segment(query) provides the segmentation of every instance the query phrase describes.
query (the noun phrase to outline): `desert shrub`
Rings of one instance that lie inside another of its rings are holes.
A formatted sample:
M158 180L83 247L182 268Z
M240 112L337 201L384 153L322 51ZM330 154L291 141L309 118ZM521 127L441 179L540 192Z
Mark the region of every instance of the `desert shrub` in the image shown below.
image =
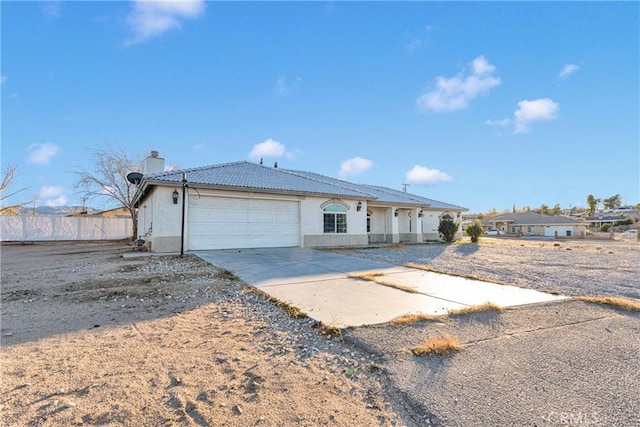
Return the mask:
M467 227L465 231L467 235L471 238L471 242L478 242L480 237L483 233L483 229L480 221L475 221L475 222Z
M626 219L618 221L616 221L615 225L630 225L635 223L635 220L632 218L626 218Z
M603 224L600 229L601 232L609 232L611 228L611 224Z
M454 240L459 227L459 224L455 222L452 216L448 214L444 214L440 219L440 223L438 229L438 231L443 240L450 243Z

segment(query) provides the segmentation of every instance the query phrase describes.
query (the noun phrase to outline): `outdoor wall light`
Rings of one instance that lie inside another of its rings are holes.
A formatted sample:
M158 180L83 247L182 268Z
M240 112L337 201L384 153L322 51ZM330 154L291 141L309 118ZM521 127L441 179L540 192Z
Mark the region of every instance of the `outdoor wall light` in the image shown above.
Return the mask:
M179 194L177 190L174 190L172 194L173 204L178 204L178 200Z
M397 217L398 217L399 213L399 209L396 209L394 213L394 216Z
M420 210L418 214L418 217L422 218L424 214L423 215L423 210Z
M357 210L358 212L361 211L362 207L362 203L359 201L357 204Z

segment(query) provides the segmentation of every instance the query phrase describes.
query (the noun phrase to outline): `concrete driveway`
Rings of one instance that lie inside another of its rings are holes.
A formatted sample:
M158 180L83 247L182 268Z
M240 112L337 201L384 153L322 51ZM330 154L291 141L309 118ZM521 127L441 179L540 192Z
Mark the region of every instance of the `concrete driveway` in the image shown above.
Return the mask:
M195 254L210 263L233 272L244 281L277 299L297 307L310 317L327 325L342 327L385 323L398 316L409 313L446 314L448 310L484 303L489 301L505 307L558 300L565 297L514 287L501 285L414 269L306 248L266 248L262 249L247 249L199 251ZM368 272L382 273L377 280L405 286L415 289L417 293L411 293L377 283L349 277L348 276Z

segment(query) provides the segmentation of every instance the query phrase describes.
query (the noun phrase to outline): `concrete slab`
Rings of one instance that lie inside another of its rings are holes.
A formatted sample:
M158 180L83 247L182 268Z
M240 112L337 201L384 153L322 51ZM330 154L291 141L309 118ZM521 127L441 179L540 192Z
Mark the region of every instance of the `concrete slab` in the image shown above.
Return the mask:
M504 307L557 300L565 297L515 287L507 286L441 274L305 248L269 248L256 249L202 251L195 253L208 262L231 271L244 281L255 286L278 300L294 305L314 319L328 325L343 327L384 323L404 314L419 313L443 315L449 310L490 301ZM414 288L419 293L410 293L369 281L365 281L347 277L366 272L379 272L384 274L380 280Z
M326 280L303 282L287 285L274 285L260 288L271 296L295 306L312 318L325 324L342 327L349 326L356 326L385 323L403 314L410 313L426 313L436 315L445 315L449 310L463 308L464 305L454 302L419 294L412 294L372 282L347 278L339 278Z
M513 286L508 286L461 277L417 270L389 274L383 278L416 289L419 293L447 300L454 301L466 305L476 305L490 302L507 307L566 299L566 297Z

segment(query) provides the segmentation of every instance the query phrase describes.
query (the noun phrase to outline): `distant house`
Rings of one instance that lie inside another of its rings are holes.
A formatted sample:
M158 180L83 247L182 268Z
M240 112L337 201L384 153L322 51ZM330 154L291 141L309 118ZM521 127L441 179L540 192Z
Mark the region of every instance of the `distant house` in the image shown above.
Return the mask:
M602 216L586 217L585 216L584 220L590 228L594 228L599 229L605 224L614 225L616 222L628 220L629 218L624 216L618 215L600 215Z
M385 187L353 183L306 171L282 169L243 161L175 171L164 171L164 162L155 151L143 164L143 175L134 198L138 211L138 228L140 236L154 252L172 252L180 250L193 250L272 247L304 247L365 245L369 243L418 243L439 238L438 227L441 216L448 214L458 221L466 208Z
M507 234L526 236L542 236L553 237L557 235L559 237L566 237L581 236L586 232L587 226L585 222L562 216L543 215L535 212L525 212L523 213L506 213L482 220L483 228L500 230Z

